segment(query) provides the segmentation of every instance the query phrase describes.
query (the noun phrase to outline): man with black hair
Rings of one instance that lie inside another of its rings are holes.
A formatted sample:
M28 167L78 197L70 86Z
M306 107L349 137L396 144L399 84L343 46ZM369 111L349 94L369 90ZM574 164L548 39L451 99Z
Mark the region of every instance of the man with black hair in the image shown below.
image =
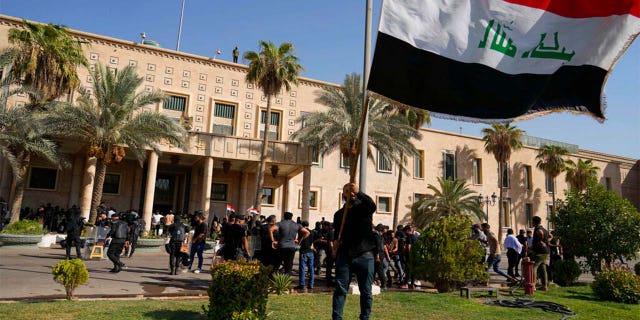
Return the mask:
M280 238L276 243L276 241L272 242L272 247L278 249L278 254L280 259L280 263L284 268L284 273L291 276L292 266L297 244L307 238L310 234L309 230L305 229L299 224L295 223L292 219L294 214L290 212L284 212L284 220L277 223L275 227L271 229L271 234L276 231L278 231ZM298 233L302 234L300 238L297 237Z
M383 235L385 228L382 224L378 224L375 228L374 235L376 236L377 250L375 260L375 271L378 277L380 282L380 286L382 291L386 290L387 282L385 276L389 268L390 256L387 249Z
M266 220L265 224L261 226L260 233L261 248L259 258L260 262L265 266L271 266L275 268L278 260L276 250L272 246L273 241L277 241L277 237L275 233L272 240L271 235L270 229L276 225L276 215L270 215Z
M308 288L313 290L315 281L314 264L314 253L315 249L313 246L314 237L312 235L315 233L311 233L308 228L310 223L306 220L301 222L302 228L297 236L302 239L299 243L300 247L299 252L299 286L295 289L306 290L306 272L309 271L309 279ZM305 237L303 235L304 231L309 232L309 236Z
M195 225L195 230L192 241L190 254L189 261L190 261L189 270L191 270L194 260L196 253L198 257L198 267L193 272L197 274L201 272L203 261L203 253L206 241L206 233L207 227L206 220L203 214L198 213L195 217L194 221Z
M68 260L72 259L70 255L72 245L75 246L77 258L82 258L81 251L81 242L80 238L81 234L84 224L84 218L80 214L80 210L74 206L69 210L65 225L67 236L65 240L66 258Z
M183 253L181 251L182 246L184 242L189 231L188 227L182 223L180 215L176 215L173 222L167 229L167 234L171 236L169 244L169 249L170 259L169 263L170 267L170 275L177 275L180 268L180 264Z
M113 263L114 267L109 272L117 273L126 268L125 264L120 261L120 255L122 252L124 246L129 244L129 231L128 224L124 221L120 220L119 214L111 214L111 224L109 232L105 241L109 243L107 254L109 260Z
M223 237L221 241L224 245L222 249L222 254L225 260L230 260L249 259L250 257L247 235L247 232L243 226L246 219L244 215L241 214L234 217L233 220L237 222L233 224L229 223L225 229Z
M374 274L374 256L377 246L372 230L372 219L377 207L374 201L367 195L360 191L356 183L348 183L343 186L343 197L346 201L345 206L334 213L333 223L337 236L336 245L336 286L333 294L332 315L332 320L342 320L344 306L352 274L356 274L360 295L360 320L369 320L373 302L372 291L372 285Z
M532 250L533 254L532 260L534 261L533 274L534 272L534 284L537 277L538 269L542 265L542 285L541 290L546 291L548 290L547 262L550 256L549 241L549 233L541 224L541 218L538 216L534 216L532 220L535 226L534 229L532 243L530 250Z

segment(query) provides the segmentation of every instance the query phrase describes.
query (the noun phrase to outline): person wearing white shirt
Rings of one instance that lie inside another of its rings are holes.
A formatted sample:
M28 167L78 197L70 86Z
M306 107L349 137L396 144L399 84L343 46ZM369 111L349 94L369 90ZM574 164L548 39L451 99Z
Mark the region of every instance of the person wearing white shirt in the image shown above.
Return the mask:
M504 248L507 249L508 267L508 275L512 277L521 277L518 273L518 265L520 258L520 254L522 251L522 245L514 235L513 229L509 228L507 232L507 235L504 241ZM515 273L513 272L515 268Z
M153 230L156 235L160 235L159 229L160 231L162 228L162 221L163 215L158 211L156 211L152 216L152 224Z

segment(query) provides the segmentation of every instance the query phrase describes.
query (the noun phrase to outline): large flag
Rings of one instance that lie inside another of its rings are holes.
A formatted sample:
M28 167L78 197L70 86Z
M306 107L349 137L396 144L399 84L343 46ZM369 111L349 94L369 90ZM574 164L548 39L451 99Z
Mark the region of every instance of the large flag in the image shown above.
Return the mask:
M508 120L562 110L589 114L597 119L604 120L602 91L609 71L640 32L640 0L383 0L379 29L368 85L369 90L395 101L459 119Z

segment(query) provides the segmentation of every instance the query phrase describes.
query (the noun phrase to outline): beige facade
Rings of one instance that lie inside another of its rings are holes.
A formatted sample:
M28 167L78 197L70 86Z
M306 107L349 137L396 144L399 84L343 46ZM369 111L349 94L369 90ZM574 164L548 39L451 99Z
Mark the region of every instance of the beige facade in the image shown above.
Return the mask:
M159 89L174 97L174 105L158 104L149 107L188 124L188 150L182 150L163 145L160 157L151 152L142 168L134 158L108 167L109 186L103 197L108 206L113 206L120 210L133 209L141 210L148 221L153 210L203 211L222 216L228 203L241 210L247 209L253 202L263 126L260 122L260 114L266 107L266 101L260 90L244 81L247 66L72 30L75 37L88 44L83 46L92 69L98 62L115 71L128 65L135 65L139 74L144 80L141 90L149 91ZM330 220L340 205L340 193L343 184L348 181L348 170L342 167L339 154L335 152L314 159L310 149L291 140L290 136L301 127L299 118L303 113L324 109L315 100L317 93L332 84L302 77L299 85L277 96L272 106L278 122L273 122L269 133L278 137L270 143L264 185L268 192L261 213L281 215L286 210L313 223L323 218ZM408 168L411 174L404 177L400 199L399 214L401 223L409 222L410 207L417 197L427 192L427 184L437 184L437 178L447 173L467 180L474 190L484 195L499 194L497 165L492 155L485 153L482 138L434 130L422 129L423 139L414 143L422 153L421 160L409 159ZM84 214L88 214L95 161L86 157L81 144L66 141L61 145L73 165L67 169L53 172L50 166L36 163L31 170L23 206L35 207L44 202L63 207L79 204ZM512 154L510 164L509 186L505 189L506 227L523 228L531 216L536 215L546 218L551 196L547 191L544 173L535 167L537 148L528 146ZM600 169L600 182L640 206L640 166L638 160L581 150L572 154L571 158L592 159ZM391 224L398 174L397 166L381 168L371 161L367 165L368 179L367 192L379 203L374 223ZM7 46L7 30L21 25L20 20L5 16L0 17L0 49ZM0 159L0 194L8 198L11 176L4 160ZM499 202L488 206L489 222L497 228ZM33 184L32 177L56 175L54 183L46 185ZM567 187L562 174L556 181L557 197L561 199ZM83 86L90 87L89 71L82 68L79 73ZM9 102L9 106L24 103L26 97L15 96ZM301 206L303 193L311 198L309 209Z

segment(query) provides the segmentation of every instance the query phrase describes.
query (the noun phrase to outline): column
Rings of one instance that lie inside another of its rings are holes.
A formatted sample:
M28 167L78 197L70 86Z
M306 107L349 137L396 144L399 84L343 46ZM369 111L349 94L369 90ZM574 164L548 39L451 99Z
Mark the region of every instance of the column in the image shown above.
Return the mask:
M97 157L88 157L85 163L83 177L80 190L81 190L79 202L80 202L80 207L81 213L83 217L88 218L91 210L91 206L92 196L94 181L96 171L96 167Z
M142 185L143 169L136 161L135 167L134 178L132 186L132 191L131 195L130 208L137 212L141 211L139 207L141 194L142 190Z
M153 151L149 153L148 162L148 167L146 183L144 200L143 205L143 218L145 222L145 232L149 232L151 225L151 220L153 205L155 189L155 185L157 173L158 159L158 155Z
M304 166L303 177L303 185L301 198L302 214L302 220L309 220L310 201L310 194L311 172L311 166Z
M67 207L71 207L73 205L78 205L80 196L81 188L83 180L83 166L86 155L82 152L75 155L72 167L72 176L70 189Z
M239 213L244 213L244 210L248 209L251 205L248 203L247 196L249 194L248 190L249 182L248 184L249 178L249 174L248 172L243 170L241 173L241 179L239 187L240 191L239 192L240 199L239 197L239 206L235 209L237 209ZM250 200L248 201L252 201L254 200Z
M211 200L211 190L213 167L213 157L205 157L203 163L203 167L202 184L201 188L202 192L201 197L201 209L206 218L208 219L210 210Z
M282 194L281 205L282 209L281 212L285 212L290 211L289 208L289 184L290 180L289 177L285 176L284 181L282 185Z

